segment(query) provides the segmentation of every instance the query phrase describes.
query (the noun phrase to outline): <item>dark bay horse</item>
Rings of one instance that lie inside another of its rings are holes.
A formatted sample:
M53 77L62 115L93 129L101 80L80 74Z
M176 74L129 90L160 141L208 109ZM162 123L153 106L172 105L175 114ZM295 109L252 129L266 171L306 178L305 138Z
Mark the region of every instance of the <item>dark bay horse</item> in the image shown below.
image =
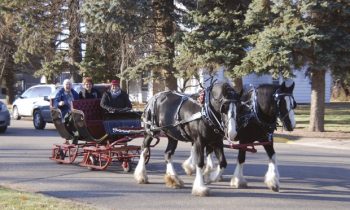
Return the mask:
M210 177L215 181L220 177L227 165L223 150L223 141L224 137L233 140L236 136L236 108L239 102L239 96L228 83L216 83L205 89L205 98L203 106L190 97L174 92L168 91L159 93L150 99L144 111L143 118L145 126L145 136L143 144L143 149L138 163L135 169L134 176L138 183L148 183L148 179L145 166L145 159L152 141L162 131L168 139L168 144L165 153L166 171L165 178L166 186L174 188L181 188L184 184L177 174L173 166L172 158L179 140L193 143L194 162L196 171L196 175L192 189L192 195L205 196L209 194L209 188L204 185L202 170L204 166L204 151L206 147L211 148L219 161L219 165L217 170L213 171Z
M284 129L291 132L295 127L294 110L296 107L296 103L293 96L294 82L288 85L284 82L280 85L264 84L257 87L244 91L242 98L242 105L238 109L238 115L237 119L238 123L238 133L236 137L240 144L250 144L256 142L271 142L263 146L269 158L268 170L265 175L265 184L274 191L279 191L279 175L275 151L273 145L273 134L276 129L277 123L277 118L279 118L283 125ZM237 165L230 183L234 188L244 188L248 186L246 180L243 175L243 165L245 161L246 150L240 148L237 160Z

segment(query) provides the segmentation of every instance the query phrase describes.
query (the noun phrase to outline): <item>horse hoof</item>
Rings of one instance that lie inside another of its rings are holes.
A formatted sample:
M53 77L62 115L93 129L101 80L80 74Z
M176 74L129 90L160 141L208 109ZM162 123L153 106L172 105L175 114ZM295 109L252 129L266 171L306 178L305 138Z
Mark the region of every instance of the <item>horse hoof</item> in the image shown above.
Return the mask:
M237 189L244 189L248 188L248 183L245 181L241 181L237 179L231 179L230 186Z
M145 176L134 175L134 177L138 184L148 184L149 182L148 183L148 178L149 177Z
M149 184L148 179L142 178L140 179L136 179L137 183L140 184L148 184L148 182Z
M279 186L275 186L271 187L271 190L275 192L279 192Z
M193 172L195 169L189 165L185 163L184 164L183 162L182 167L187 175L190 176L194 173Z
M205 187L202 187L198 189L193 189L192 191L192 195L199 196L201 197L208 196L210 191L209 188Z
M175 189L182 188L184 187L184 183L181 179L176 176L170 175L165 175L164 178L165 183L167 187L173 188Z

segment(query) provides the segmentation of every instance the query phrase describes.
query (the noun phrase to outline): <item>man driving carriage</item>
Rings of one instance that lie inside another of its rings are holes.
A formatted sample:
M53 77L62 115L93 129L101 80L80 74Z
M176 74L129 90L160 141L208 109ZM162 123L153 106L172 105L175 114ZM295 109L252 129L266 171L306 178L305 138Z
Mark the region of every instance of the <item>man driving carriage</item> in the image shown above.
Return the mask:
M103 95L101 101L100 106L104 109L109 113L114 113L127 111L133 108L128 94L125 91L121 90L118 80L112 80L110 88L110 90L106 91Z

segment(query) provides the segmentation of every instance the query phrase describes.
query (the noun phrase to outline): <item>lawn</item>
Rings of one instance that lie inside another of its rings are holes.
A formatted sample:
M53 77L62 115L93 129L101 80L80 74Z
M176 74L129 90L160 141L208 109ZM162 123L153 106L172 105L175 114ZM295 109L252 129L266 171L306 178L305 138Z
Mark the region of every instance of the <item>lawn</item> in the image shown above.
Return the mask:
M334 102L332 103L326 104L325 115L325 131L335 132L350 132L350 103L339 103ZM309 124L310 105L301 104L303 105L298 105L298 106L295 111L296 116L297 128L298 129L307 129Z
M0 186L0 209L3 210L54 210L59 209L82 210L92 210L96 208L80 203L75 202L71 201L54 198L42 195L43 194L38 194L23 192L18 191L6 188Z

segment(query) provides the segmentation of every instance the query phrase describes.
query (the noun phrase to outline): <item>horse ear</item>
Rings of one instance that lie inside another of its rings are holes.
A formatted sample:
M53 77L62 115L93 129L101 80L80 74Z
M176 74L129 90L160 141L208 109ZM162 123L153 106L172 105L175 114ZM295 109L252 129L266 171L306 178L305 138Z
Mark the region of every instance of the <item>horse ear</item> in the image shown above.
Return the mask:
M294 81L289 81L287 82L283 81L283 83L281 85L281 89L283 90L292 92L294 88L295 84Z
M292 91L293 91L295 86L295 82L293 80L291 87L288 88Z
M286 88L285 81L283 81L283 83L281 85L282 89Z

